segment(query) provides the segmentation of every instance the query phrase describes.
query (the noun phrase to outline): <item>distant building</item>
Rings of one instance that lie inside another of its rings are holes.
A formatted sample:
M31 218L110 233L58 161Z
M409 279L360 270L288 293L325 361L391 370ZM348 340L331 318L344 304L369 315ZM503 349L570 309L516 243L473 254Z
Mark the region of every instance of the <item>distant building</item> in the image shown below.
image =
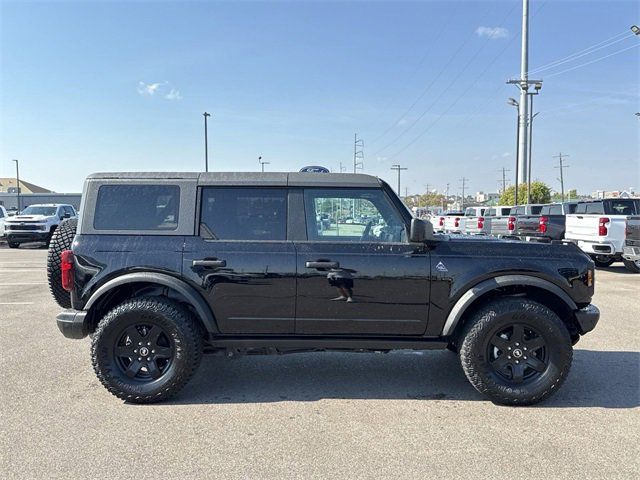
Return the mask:
M475 201L479 203L482 203L494 201L498 200L500 198L500 194L498 193L487 193L480 191L475 194Z
M30 205L37 204L48 204L61 203L70 204L79 210L81 197L81 193L58 193L20 179L20 208L21 210ZM0 205L2 205L8 210L13 210L18 209L18 192L16 178L0 178Z
M634 191L634 189L630 188L627 190L618 191L620 190L608 191L598 190L592 193L591 197L596 199L617 198L634 198L638 197L638 193Z
M39 193L54 193L53 191L22 180L20 180L20 194ZM18 194L16 178L10 178L6 177L4 178L0 178L0 193L9 193Z

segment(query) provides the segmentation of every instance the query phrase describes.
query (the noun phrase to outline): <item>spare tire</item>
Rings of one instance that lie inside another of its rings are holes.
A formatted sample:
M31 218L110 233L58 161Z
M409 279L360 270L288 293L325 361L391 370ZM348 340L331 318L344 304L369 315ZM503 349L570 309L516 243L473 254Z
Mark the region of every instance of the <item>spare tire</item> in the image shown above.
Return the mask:
M70 293L63 289L61 277L61 253L65 250L71 249L71 246L76 233L77 223L77 219L67 219L62 222L54 232L51 239L48 251L47 264L47 273L49 288L54 298L59 305L64 308L71 308L71 302Z

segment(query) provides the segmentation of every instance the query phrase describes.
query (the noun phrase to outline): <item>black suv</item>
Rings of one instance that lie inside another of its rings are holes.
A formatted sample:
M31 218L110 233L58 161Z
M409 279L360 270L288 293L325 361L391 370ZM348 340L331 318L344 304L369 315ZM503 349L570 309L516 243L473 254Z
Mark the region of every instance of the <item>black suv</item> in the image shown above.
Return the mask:
M594 263L574 245L522 243L478 237L434 235L430 224L414 217L384 181L368 175L315 173L113 173L92 175L86 180L79 223L66 222L57 230L49 252L49 280L55 297L66 309L56 317L61 332L70 339L92 335L91 359L98 378L111 393L126 401L142 403L164 400L182 388L198 367L203 353L278 353L331 350L370 351L445 349L458 351L464 372L474 387L498 404L533 404L553 394L566 377L572 361L572 344L596 326L600 311L590 304L594 289Z

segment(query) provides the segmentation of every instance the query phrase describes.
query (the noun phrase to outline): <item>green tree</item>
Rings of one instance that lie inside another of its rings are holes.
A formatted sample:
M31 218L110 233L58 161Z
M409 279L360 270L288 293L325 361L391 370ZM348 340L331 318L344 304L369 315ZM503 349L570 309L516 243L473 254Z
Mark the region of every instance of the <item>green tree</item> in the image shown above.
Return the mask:
M533 181L531 184L531 203L549 203L551 200L551 190L549 186L540 181ZM513 184L504 191L500 198L500 203L503 205L515 205L515 187ZM518 204L523 204L527 202L527 184L520 184L518 190Z
M571 200L575 200L579 199L578 194L576 189L572 189L566 192L565 193L565 201ZM562 201L562 196L560 192L554 192L551 197L551 201L558 202Z

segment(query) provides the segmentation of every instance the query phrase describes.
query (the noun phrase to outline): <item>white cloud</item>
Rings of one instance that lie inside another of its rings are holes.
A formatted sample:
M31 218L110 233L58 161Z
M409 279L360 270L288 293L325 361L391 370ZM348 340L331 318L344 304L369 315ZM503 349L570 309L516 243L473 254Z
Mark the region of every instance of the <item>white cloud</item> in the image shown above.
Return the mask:
M144 82L140 81L138 84L138 90L137 88L139 94L149 96L153 96L160 90L163 85L166 85L166 82L150 83L148 84Z
M480 37L486 37L490 39L496 39L507 38L509 34L508 29L501 27L491 27L481 26L477 28L475 33Z
M502 155L503 158L506 158L511 156L511 152L504 152Z
M139 80L137 89L138 93L143 96L158 96L170 101L176 100L180 100L183 98L179 90L170 85L168 81L161 82L147 83Z
M169 93L164 96L165 99L170 100L180 100L183 98L179 90L172 88Z

